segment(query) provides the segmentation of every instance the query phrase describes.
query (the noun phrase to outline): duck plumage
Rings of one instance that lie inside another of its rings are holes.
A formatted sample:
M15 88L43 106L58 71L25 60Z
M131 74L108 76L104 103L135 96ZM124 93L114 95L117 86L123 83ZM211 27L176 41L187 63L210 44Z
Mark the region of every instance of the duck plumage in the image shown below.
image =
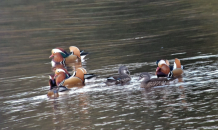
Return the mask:
M119 75L115 75L107 78L106 84L108 85L117 84L124 84L130 81L131 80L130 73L127 67L125 66L120 66L119 70L118 71Z

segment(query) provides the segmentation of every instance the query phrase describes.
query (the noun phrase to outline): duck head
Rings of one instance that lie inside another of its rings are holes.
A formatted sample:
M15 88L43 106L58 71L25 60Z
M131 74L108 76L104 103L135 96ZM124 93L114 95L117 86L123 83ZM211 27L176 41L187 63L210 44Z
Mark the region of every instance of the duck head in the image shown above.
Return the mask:
M56 85L59 86L59 84L63 81L68 78L66 71L63 69L56 69L55 73L55 77Z
M52 66L55 66L57 64L61 64L65 65L63 55L62 57L61 53L54 53L53 56L53 58L51 62Z
M55 71L55 76L54 76L56 79L56 76L63 73L68 77L70 77L70 73L64 68L57 68Z
M149 73L145 72L144 72L142 73L141 73L139 77L139 81L143 82L144 80L146 82L150 80L151 77Z
M170 70L169 66L166 65L166 64L162 64L158 66L156 70L156 73L157 77L165 77L169 74ZM160 67L159 68L159 66L160 66Z
M168 67L170 64L168 60L166 60L160 59L162 60L157 60L156 63L157 67L160 67L161 64L166 64Z
M168 66L170 65L168 60L162 60L164 59L160 60L156 60L158 61L156 63L158 67L161 67L162 64L164 64Z
M63 58L67 57L69 54L62 48L55 48L51 50L51 56L48 58L52 58L53 57L55 53L59 53L63 56L61 57L65 57Z
M130 73L127 67L125 66L120 66L119 70L118 71L119 74L122 75L130 75Z

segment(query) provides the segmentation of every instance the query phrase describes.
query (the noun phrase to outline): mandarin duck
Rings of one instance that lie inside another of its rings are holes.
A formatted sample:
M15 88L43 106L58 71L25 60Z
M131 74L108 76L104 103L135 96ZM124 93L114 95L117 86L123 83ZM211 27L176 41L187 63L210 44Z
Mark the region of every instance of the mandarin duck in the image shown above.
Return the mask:
M55 98L59 97L59 93L57 92L62 92L68 90L66 87L62 86L58 87L56 84L55 77L54 75L49 75L49 82L50 88L47 94L48 97L51 98Z
M69 48L70 52L69 54L63 49L62 48L58 48L52 49L51 54L52 55L48 58L53 58L51 62L52 66L55 64L60 63L60 64L64 64L64 65L78 61L83 61L83 60L88 53L84 52L85 51L80 51L79 48L78 48L75 46L70 46Z
M152 80L150 74L146 72L142 72L139 77L139 81L141 81L141 83L140 87L143 88L149 88L157 86L168 85L169 85L169 82L175 79L171 78L170 79L162 77L163 78L152 78Z
M106 84L108 85L119 84L123 84L127 83L131 80L130 73L127 67L125 66L120 66L119 70L118 71L119 75L115 75L107 78Z
M50 76L49 74L49 82L50 90L57 90L59 92L65 91L69 89L65 88L67 87L61 86L58 87L56 83L55 75L51 74ZM67 75L69 78L69 73Z
M183 68L184 68L181 64L179 59L175 58L175 61L173 66L170 66L169 61L167 60L160 60L156 62L158 67L157 66L156 73L157 77L168 77L170 78L175 77L173 78L181 76L183 72Z
M77 68L73 75L69 75L69 73L64 69L56 69L55 74L55 79L56 85L60 87L60 86L64 86L68 88L70 88L78 85L81 86L85 84L85 79L89 79L95 77L95 75L93 74L87 74L87 72L84 68L80 67L81 68Z

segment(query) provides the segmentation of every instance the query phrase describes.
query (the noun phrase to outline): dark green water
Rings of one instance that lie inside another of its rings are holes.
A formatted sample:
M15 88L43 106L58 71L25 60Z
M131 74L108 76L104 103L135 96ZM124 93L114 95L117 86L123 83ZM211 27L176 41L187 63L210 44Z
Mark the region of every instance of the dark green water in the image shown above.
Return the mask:
M216 95L218 94L217 70L218 46L218 12L217 1L211 0L208 1L202 0L99 0L30 0L32 1L21 0L12 1L2 0L0 4L0 82L1 86L0 95L0 126L1 130L10 129L97 129L120 129L218 129L218 99ZM55 99L49 99L46 95L49 88L48 83L48 74L52 73L49 56L52 48L61 47L67 50L72 45L77 47L90 53L83 64L89 73L94 73L100 76L94 81L88 83L82 88L75 88L68 92L61 93L59 98ZM179 58L186 68L183 77L183 82L172 85L153 88L148 91L140 88L140 84L137 80L140 72L150 72L154 78L156 68L155 61L162 58L169 59L172 64L174 58ZM105 81L106 77L116 73L120 65L126 65L131 72L132 80L129 85L119 86L105 86Z

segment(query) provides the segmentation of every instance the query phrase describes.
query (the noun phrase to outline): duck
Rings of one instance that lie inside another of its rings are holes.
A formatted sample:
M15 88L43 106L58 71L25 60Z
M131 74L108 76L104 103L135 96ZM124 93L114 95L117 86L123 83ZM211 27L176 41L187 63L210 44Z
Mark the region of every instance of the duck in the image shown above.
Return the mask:
M174 65L170 65L170 64L168 60L160 59L162 60L157 60L156 63L157 67L160 67L161 64L166 64L168 67L169 65L169 67L171 71L177 68L185 69L186 68L182 65L181 64L180 60L177 58L175 58Z
M80 49L75 46L71 46L69 47L70 53L68 54L64 49L60 48L56 48L52 49L51 54L49 57L49 58L53 58L51 62L52 62L52 65L56 63L65 64L65 65L71 63L78 61L83 61L83 60L89 53L82 51L78 50Z
M80 77L78 75L80 74L77 74L81 72L84 73L84 81L85 79L87 80L92 79L97 76L93 74L87 74L87 71L83 68L79 68L76 73L75 71L73 75L70 75L68 71L64 68L60 68L55 70L57 72L54 74L50 74L49 77L49 84L50 88L47 94L48 97L51 98L55 98L59 97L59 92L62 92L70 90L70 89L66 87L67 86L70 84L66 83L66 82L71 82L71 80L77 78L75 76L76 76ZM64 74L64 76L59 74L59 72L63 72ZM59 83L63 83L61 82L65 83L63 85ZM66 80L68 78L70 78L72 79ZM65 80L67 81L65 82L62 82ZM75 77L75 78L73 78L71 77ZM65 84L67 85L65 86L64 86ZM80 72L79 71L80 69Z
M58 87L56 83L55 75L54 74L50 74L49 77L49 83L50 89L49 90L61 92L68 90L65 86L60 86Z
M74 68L77 68L82 67L82 62L79 62L63 58L61 54L59 53L55 53L51 61L51 64L52 68L56 68L60 67L65 68L66 67L70 67L74 66Z
M106 84L108 85L121 84L122 84L122 85L127 83L131 80L130 73L127 67L125 66L120 66L118 70L118 74L120 75L115 75L107 78Z
M175 77L173 78L181 76L183 72L183 68L184 68L181 64L180 60L177 58L175 58L175 61L173 66L170 66L169 61L167 60L159 60L155 63L157 64L156 74L158 78L161 77L168 77L170 78Z
M77 86L81 86L85 85L85 79L89 79L97 76L93 74L87 74L87 72L84 68L80 67L81 68L77 68L76 71L74 71L73 75L70 75L67 71L67 70L62 68L60 69L56 69L55 72L55 77L54 75L55 79L56 85L60 87L60 86L64 86L68 88L74 87Z
M149 88L157 86L169 85L170 81L172 81L175 79L173 78L164 78L166 77L158 78L152 78L151 80L151 77L149 73L147 72L142 72L139 77L139 81L141 81L140 87L143 88Z
M54 74L50 74L52 75L49 75L49 84L50 88L47 94L48 97L51 98L58 98L59 96L59 92L61 92L69 90L70 89L65 88L67 87L62 86L58 87L56 84L55 78Z

